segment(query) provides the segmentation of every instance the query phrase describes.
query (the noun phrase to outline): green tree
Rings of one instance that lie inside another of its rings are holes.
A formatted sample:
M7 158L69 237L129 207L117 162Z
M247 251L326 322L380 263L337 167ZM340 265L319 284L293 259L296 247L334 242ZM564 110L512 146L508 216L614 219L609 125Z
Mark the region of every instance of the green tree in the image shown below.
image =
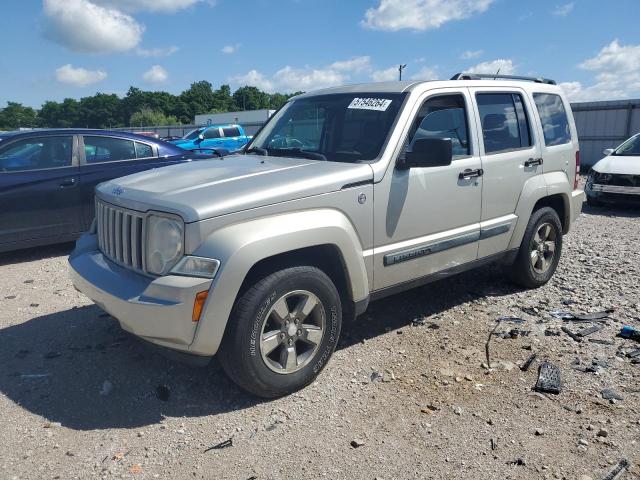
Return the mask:
M78 101L67 97L62 103L51 101L47 101L43 106L38 113L39 121L39 125L43 127L54 128L69 128L81 126L80 115L80 105Z
M125 125L120 116L120 98L115 94L96 93L93 97L85 97L80 100L80 120L81 126L89 128L111 128Z
M215 101L216 97L210 82L206 81L201 81L191 84L190 88L181 93L179 99L186 107L186 112L181 112L181 116L187 115L189 123L193 121L195 115L210 112L215 109Z
M176 118L172 116L167 117L162 111L155 111L147 107L145 107L131 116L128 122L130 126L158 126L175 125L177 122Z
M8 130L22 128L30 128L39 126L38 125L37 111L30 107L26 107L19 103L13 102L8 102L6 107L0 110L0 129Z
M234 102L238 110L252 110L269 108L269 95L255 87L249 86L238 88L233 95Z

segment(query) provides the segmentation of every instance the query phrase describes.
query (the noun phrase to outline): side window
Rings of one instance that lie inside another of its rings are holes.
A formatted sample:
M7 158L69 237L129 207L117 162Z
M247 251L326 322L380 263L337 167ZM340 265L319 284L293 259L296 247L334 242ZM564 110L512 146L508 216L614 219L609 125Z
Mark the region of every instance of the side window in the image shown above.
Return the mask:
M539 114L543 129L545 144L549 146L565 144L571 142L571 137L567 115L560 95L540 93L534 93L533 97Z
M64 167L72 165L72 146L73 144L71 136L53 136L51 137L42 137L30 138L16 141L6 145L0 149L0 172L20 171Z
M225 127L227 128L223 128L223 136L226 137L236 137L240 136L240 132L238 128L236 127Z
M153 150L151 146L143 143L135 142L136 157L139 158L146 158L153 157Z
M91 164L96 163L136 159L136 152L134 146L134 142L130 140L107 137L89 136L84 136L85 154L86 163Z
M209 139L220 138L220 135L219 128L215 127L211 128L207 128L203 133L205 139Z
M529 147L532 145L529 125L521 96L517 94L503 93L480 93L476 95L483 134L484 147L487 154L503 151Z
M464 97L458 94L433 97L425 101L411 127L408 149L411 150L416 140L426 138L450 139L452 143L453 158L470 155L470 146L468 134L467 115L467 110Z

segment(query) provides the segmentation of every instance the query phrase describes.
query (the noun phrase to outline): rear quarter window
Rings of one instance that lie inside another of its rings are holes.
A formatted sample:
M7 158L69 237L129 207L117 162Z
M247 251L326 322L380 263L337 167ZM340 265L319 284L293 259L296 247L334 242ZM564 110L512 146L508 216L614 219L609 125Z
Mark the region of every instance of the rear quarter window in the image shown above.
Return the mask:
M539 93L534 93L533 95L537 110L539 114L543 130L545 145L552 146L570 143L571 137L568 119L564 105L560 96L555 94Z

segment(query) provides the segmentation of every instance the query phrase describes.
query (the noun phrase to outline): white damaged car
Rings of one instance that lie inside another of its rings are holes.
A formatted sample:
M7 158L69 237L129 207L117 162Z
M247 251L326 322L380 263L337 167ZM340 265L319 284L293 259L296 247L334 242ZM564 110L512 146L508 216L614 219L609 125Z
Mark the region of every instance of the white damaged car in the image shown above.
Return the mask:
M615 149L607 149L603 152L606 156L595 164L590 171L585 188L588 205L597 206L606 203L632 203L640 205L640 132L627 140Z

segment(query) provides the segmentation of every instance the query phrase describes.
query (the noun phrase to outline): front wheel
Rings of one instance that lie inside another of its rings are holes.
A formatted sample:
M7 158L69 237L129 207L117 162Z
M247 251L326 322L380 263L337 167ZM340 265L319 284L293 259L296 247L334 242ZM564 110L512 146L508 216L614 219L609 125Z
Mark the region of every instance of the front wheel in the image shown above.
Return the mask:
M561 255L562 245L562 228L560 220L555 210L549 207L542 207L532 213L515 261L510 268L510 277L515 283L526 288L535 288L546 284L555 272Z
M218 356L224 370L231 380L247 391L261 397L271 398L289 394L311 383L324 367L335 349L341 329L342 311L339 293L330 278L317 267L301 266L284 269L269 275L255 283L237 300L227 326L227 330Z

